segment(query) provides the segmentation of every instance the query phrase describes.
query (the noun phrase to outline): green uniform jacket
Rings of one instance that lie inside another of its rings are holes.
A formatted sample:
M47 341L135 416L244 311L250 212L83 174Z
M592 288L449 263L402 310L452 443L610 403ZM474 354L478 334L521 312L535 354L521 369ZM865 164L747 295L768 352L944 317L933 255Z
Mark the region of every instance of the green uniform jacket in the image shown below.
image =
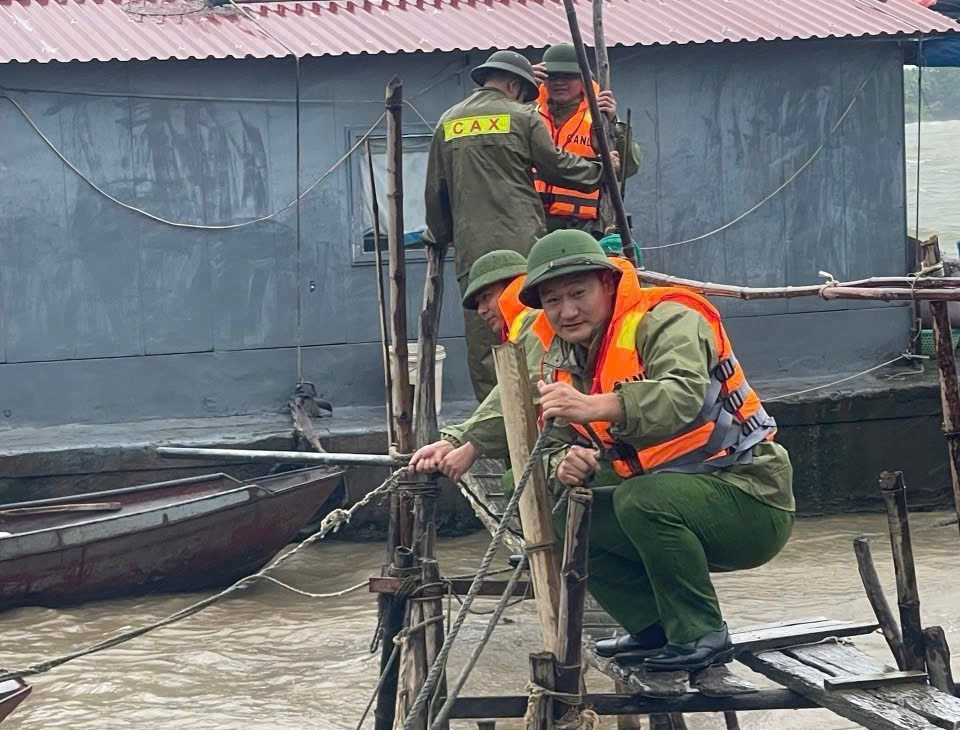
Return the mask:
M610 434L638 449L661 442L695 419L700 411L713 368L718 364L718 357L711 328L700 314L681 304L665 302L646 312L636 331L636 347L644 366L645 380L619 383L614 387L625 415L622 422L613 424ZM796 510L792 489L792 468L787 451L775 442L765 441L753 448L753 463L734 466L711 473L766 504L787 511ZM543 360L546 373L560 366L571 373L573 386L587 393L593 373L584 371L587 350L555 338Z
M535 240L546 233L544 211L533 184L532 170L533 166L550 182L578 190L591 191L600 186L602 167L599 162L557 150L534 105L513 101L497 89L482 88L443 114L434 134L429 155L425 192L426 223L438 244L454 244L456 251L456 274L458 279L465 277L474 261L483 254L497 249L510 248L526 256Z
M457 447L469 441L485 456L493 458L506 458L508 452L498 385L495 386L470 417L461 424L449 424L440 429L440 437L449 441ZM532 325L539 311L533 310L527 312L516 339L524 346L531 385L535 393L544 351L539 338L532 332Z

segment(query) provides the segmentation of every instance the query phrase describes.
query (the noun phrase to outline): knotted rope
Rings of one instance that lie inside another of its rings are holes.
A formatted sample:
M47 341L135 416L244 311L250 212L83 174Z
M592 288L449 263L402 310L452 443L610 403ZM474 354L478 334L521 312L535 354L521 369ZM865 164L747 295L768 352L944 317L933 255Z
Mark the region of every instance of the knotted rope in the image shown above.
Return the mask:
M524 690L529 694L527 710L524 719L524 728L531 730L533 725L535 707L547 696L571 707L559 720L553 723L554 730L595 730L599 727L600 719L598 715L594 710L582 707L582 696L578 693L574 694L555 691L544 687L533 682L528 682Z

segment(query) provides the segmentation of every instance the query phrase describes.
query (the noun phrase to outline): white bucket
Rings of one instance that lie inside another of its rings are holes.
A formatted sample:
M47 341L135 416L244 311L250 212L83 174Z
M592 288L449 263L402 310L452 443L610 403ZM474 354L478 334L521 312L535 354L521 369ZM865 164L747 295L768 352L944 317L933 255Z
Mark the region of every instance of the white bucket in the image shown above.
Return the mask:
M435 358L435 404L436 412L439 416L441 409L442 396L443 362L446 356L445 349L443 346L438 344L436 347ZM416 387L417 381L418 343L414 341L407 343L408 353L407 362L410 385ZM391 345L390 350L392 356L393 348Z

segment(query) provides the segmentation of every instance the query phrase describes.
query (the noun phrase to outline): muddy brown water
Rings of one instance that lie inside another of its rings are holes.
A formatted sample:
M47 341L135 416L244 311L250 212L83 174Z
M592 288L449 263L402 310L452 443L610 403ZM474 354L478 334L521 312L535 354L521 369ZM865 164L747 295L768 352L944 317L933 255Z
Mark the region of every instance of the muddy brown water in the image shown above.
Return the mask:
M99 654L71 662L33 679L34 693L3 725L3 730L109 730L126 728L259 730L297 728L354 729L377 679L377 663L367 650L376 621L375 601L363 590L329 601L302 597L273 584L260 584L177 624ZM885 519L881 514L799 520L789 543L775 560L759 569L715 577L727 620L733 626L815 616L862 620L872 616L860 584L850 540L861 534L872 535L875 559L892 602L895 598ZM91 643L107 634L159 619L207 594L180 594L93 603L65 609L26 608L0 613L0 666L17 667ZM960 537L956 526L937 526L947 513L912 515L924 622L942 625L960 654ZM525 683L527 654L538 649L538 628L531 603L510 609L507 621L499 626L463 694L518 694ZM312 545L276 571L279 578L306 591L327 592L355 584L380 570L381 544L340 542ZM846 721L823 710L741 713L742 728L825 730L853 727ZM477 564L489 538L485 533L440 542L439 556L446 575L465 573ZM484 628L485 616L470 617L450 661L456 671ZM881 637L858 638L858 644L886 661L889 656ZM689 722L691 728L723 728L719 715L696 715ZM612 683L591 670L587 681L591 691L612 691ZM499 728L520 727L519 722L500 722ZM453 727L475 727L474 723L458 722Z

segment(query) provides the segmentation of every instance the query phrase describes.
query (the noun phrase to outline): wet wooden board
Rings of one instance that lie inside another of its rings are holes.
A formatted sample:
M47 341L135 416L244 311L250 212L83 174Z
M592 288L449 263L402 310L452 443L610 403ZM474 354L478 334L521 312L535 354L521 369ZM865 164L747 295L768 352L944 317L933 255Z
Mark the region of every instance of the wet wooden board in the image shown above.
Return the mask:
M775 624L744 630L731 631L731 639L738 651L760 651L816 642L833 637L846 637L870 634L879 629L879 624L874 621L858 622L824 619L797 621L781 624Z
M691 688L697 690L706 696L715 697L725 697L756 693L759 689L747 680L734 674L727 665L713 665L705 669L691 674L689 679Z
M825 687L826 680L840 676L854 676L867 673L883 673L891 670L852 646L831 642L776 650L744 651L739 656L740 661L759 673L846 718L872 730L932 730L936 728L958 730L960 700L923 684L867 689L848 689L830 690Z
M879 698L906 708L924 717L934 724L946 730L960 730L960 699L940 691L922 681L906 684L873 688L869 692ZM853 677L874 674L890 674L895 670L864 654L854 647L835 643L826 643L790 649L786 653L801 661L813 665L836 678Z

